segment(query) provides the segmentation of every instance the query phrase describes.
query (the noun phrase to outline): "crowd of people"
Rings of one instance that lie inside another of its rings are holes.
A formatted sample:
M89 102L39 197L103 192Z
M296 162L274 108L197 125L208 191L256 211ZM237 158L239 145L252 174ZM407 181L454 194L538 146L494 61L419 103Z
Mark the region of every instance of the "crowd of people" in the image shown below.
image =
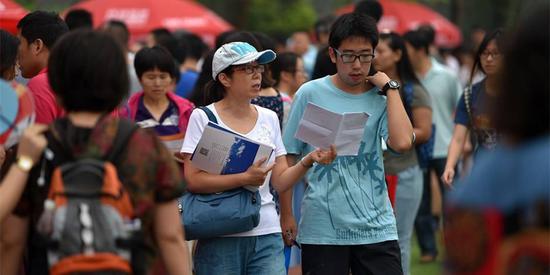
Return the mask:
M1 128L19 131L19 143L9 148L0 143L0 274L10 274L411 274L411 239L416 234L423 263L442 257L438 247L440 235L446 253L444 271L450 274L545 274L549 271L550 119L549 59L550 7L547 2L532 9L512 28L484 33L461 51L460 63L446 51L434 51L435 29L427 24L402 34L376 28L383 11L378 1L359 1L354 13L323 17L315 24L315 38L304 32L295 32L283 43L261 32L234 30L221 34L212 49L193 33L154 29L140 44L130 45L130 32L123 21L110 20L93 30L92 16L85 10L70 11L64 19L52 12L33 11L19 21L17 36L0 29L0 75L3 87L27 89L34 99L35 124L21 130L5 118L0 101ZM251 193L253 203L259 203L259 218L252 229L186 242L183 194L216 195L218 200L236 189ZM193 154L209 154L197 146L208 126L214 122L223 129L273 148L272 156L259 159L240 173L218 174L199 168ZM340 154L336 144L322 149L295 137L309 103L336 113L368 113L356 154Z

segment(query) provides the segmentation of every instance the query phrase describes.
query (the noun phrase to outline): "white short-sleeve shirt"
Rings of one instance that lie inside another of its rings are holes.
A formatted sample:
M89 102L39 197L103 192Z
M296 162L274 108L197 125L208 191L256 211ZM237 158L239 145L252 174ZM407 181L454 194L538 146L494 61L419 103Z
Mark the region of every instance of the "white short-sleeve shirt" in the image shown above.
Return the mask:
M240 133L247 138L269 145L275 148L274 153L268 163L274 162L276 157L286 155L286 151L284 146L282 140L278 117L273 111L253 104L258 112L258 117L254 128L246 134ZM259 225L250 231L232 235L229 236L256 236L282 232L281 231L279 220L273 196L270 191L269 184L269 180L271 176L271 171L264 183L259 189L262 200ZM208 124L209 120L205 112L199 109L195 109L191 114L181 152L192 154L201 138L204 127ZM214 114L220 126L231 130L237 132L224 124L222 120L219 116L214 105L211 104L207 106Z

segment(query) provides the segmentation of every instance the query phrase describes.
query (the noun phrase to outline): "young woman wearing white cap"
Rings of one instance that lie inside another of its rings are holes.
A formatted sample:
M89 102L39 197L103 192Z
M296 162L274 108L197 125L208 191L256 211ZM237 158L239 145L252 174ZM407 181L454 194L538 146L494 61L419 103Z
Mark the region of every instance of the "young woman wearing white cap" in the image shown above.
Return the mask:
M206 92L213 104L206 106L214 115L221 126L230 129L258 142L271 145L275 148L272 159L258 161L244 173L228 175L214 175L196 168L190 159L209 119L203 110L195 110L191 115L182 150L185 161L185 175L188 185L188 190L195 193L214 193L249 185L259 187L261 199L260 221L258 226L251 230L233 235L199 241L194 259L195 274L285 274L283 244L279 222L272 196L269 191L270 181L277 191L284 191L305 174L314 163L329 164L336 156L335 149L313 151L292 167L288 167L285 156L286 151L282 142L278 118L273 111L251 104L250 100L258 96L260 90L261 74L264 69L263 65L274 60L276 56L274 52L270 50L259 52L247 42L233 42L221 46L216 52L213 59L213 79L206 87Z

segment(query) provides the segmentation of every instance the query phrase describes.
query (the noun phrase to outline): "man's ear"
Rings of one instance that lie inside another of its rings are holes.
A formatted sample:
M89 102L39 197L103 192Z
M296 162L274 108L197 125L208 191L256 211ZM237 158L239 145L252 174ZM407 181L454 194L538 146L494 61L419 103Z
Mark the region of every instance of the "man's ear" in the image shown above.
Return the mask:
M35 39L30 46L32 50L32 52L36 55L40 54L40 53L45 51L48 50L42 39Z
M332 63L336 64L336 53L332 47L328 47L328 51L330 59L331 59Z
M395 53L394 63L395 62L397 62L402 59L402 57L403 53L401 49L398 49Z
M224 73L220 73L218 76L218 81L225 87L231 87L231 79L228 75Z

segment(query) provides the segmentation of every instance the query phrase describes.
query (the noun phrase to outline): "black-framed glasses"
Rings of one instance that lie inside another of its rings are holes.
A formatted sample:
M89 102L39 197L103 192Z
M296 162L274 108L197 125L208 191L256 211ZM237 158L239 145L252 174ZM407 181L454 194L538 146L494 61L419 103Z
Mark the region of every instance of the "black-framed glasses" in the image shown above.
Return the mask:
M341 58L343 63L354 63L357 58L359 59L360 63L370 63L374 59L375 55L371 53L357 54L347 53L343 53L338 50L334 48L333 49Z
M248 74L253 74L257 72L258 73L263 73L265 70L265 66L263 65L254 65L246 64L248 65L240 66L235 66L233 70L236 71L243 71Z

